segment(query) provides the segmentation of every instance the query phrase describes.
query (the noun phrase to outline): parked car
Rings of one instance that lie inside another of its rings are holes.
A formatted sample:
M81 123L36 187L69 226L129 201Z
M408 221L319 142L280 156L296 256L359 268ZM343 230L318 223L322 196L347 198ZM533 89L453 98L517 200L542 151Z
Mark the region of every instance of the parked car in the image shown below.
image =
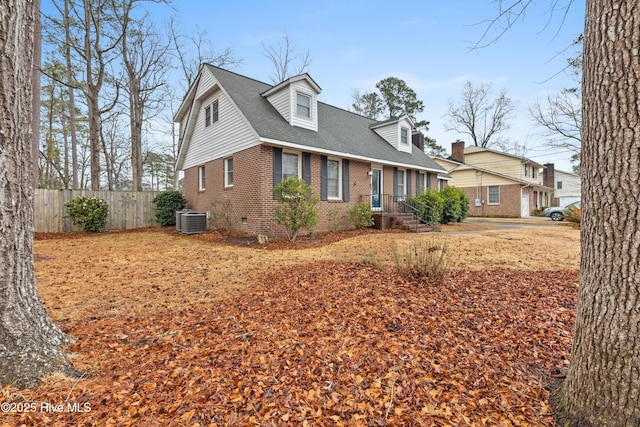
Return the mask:
M564 216L571 207L575 208L580 209L581 202L577 201L562 207L558 206L552 207L548 207L543 210L543 215L550 218L554 221L562 221L564 218Z

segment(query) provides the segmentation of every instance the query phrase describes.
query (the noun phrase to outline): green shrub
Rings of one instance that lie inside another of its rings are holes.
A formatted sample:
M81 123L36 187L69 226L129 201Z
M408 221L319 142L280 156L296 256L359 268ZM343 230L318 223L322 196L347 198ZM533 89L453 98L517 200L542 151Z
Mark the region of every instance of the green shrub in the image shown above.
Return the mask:
M169 190L171 191L165 191L158 194L154 197L153 202L156 206L156 213L155 211L156 222L163 226L176 224L176 211L184 209L186 205L186 201L181 192L179 191Z
M442 216L440 219L440 223L445 224L450 222L454 222L465 219L467 216L469 208L469 202L463 190L452 186L448 186L441 190L439 194L443 197L444 203Z
M318 211L316 207L319 200L309 185L302 179L292 176L280 182L274 189L275 196L278 202L274 212L276 223L284 226L288 238L291 242L295 242L296 237L301 229L307 229L311 232L317 223L318 219Z
M91 196L78 196L65 203L66 210L74 225L82 226L85 232L97 232L101 230L107 221L109 206L105 200Z
M398 272L407 278L425 280L431 284L441 284L446 276L448 270L447 247L446 243L435 238L430 241L420 241L411 243L401 250L395 245L393 249L393 255Z
M361 203L352 207L347 211L351 224L357 229L365 228L373 226L374 222L372 210L368 203Z
M431 189L425 189L420 195L406 198L406 202L417 209L417 214L420 218L425 220L429 224L434 224L439 223L442 217L444 206L444 199L437 190Z

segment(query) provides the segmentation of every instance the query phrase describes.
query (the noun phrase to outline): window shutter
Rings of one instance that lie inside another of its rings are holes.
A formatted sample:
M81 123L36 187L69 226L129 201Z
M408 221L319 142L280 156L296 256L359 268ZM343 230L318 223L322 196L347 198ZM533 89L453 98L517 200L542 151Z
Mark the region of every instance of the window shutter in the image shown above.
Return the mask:
M277 147L273 147L273 187L275 188L282 180L282 148ZM273 195L274 200L276 198L275 193Z
M393 170L393 191L394 201L397 201L398 197L398 171L397 167L394 167Z
M411 196L412 192L412 186L411 181L412 175L411 170L406 170L406 179L407 185L406 194L407 196Z
M343 171L342 175L343 181L343 201L347 202L350 201L350 195L349 191L350 189L349 166L349 160L345 159L343 159L342 163L343 167Z
M431 188L431 173L427 173L427 188Z
M320 187L320 200L324 201L328 200L327 177L327 168L328 170L327 161L327 156L321 156L320 175L321 180Z
M303 178L307 185L311 186L311 153L303 152L302 155L302 172Z

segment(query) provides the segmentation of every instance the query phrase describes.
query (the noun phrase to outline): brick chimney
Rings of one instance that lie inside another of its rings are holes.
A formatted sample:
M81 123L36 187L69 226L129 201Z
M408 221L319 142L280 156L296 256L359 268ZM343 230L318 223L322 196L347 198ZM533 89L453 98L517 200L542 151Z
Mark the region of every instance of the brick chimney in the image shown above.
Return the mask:
M464 163L465 158L464 151L465 146L465 142L460 140L456 140L456 141L452 143L451 150L451 154L450 159L461 163Z
M421 132L417 132L412 134L412 143L422 151L424 151L424 136Z
M555 188L555 172L554 163L547 163L542 166L544 166L543 173L543 185L549 187L556 189Z

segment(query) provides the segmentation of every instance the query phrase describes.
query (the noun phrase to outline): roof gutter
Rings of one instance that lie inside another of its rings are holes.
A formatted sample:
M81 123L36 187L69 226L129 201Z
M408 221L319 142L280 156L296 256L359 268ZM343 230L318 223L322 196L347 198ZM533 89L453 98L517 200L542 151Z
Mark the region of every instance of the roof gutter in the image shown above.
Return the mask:
M312 152L330 155L338 157L343 157L356 160L360 160L365 162L378 163L386 165L406 168L411 169L419 169L436 173L446 173L447 171L443 169L438 169L430 168L414 164L396 162L392 162L387 160L374 158L358 155L337 151L324 149L293 143L266 138L260 138L260 142L270 145L280 146L308 152Z

